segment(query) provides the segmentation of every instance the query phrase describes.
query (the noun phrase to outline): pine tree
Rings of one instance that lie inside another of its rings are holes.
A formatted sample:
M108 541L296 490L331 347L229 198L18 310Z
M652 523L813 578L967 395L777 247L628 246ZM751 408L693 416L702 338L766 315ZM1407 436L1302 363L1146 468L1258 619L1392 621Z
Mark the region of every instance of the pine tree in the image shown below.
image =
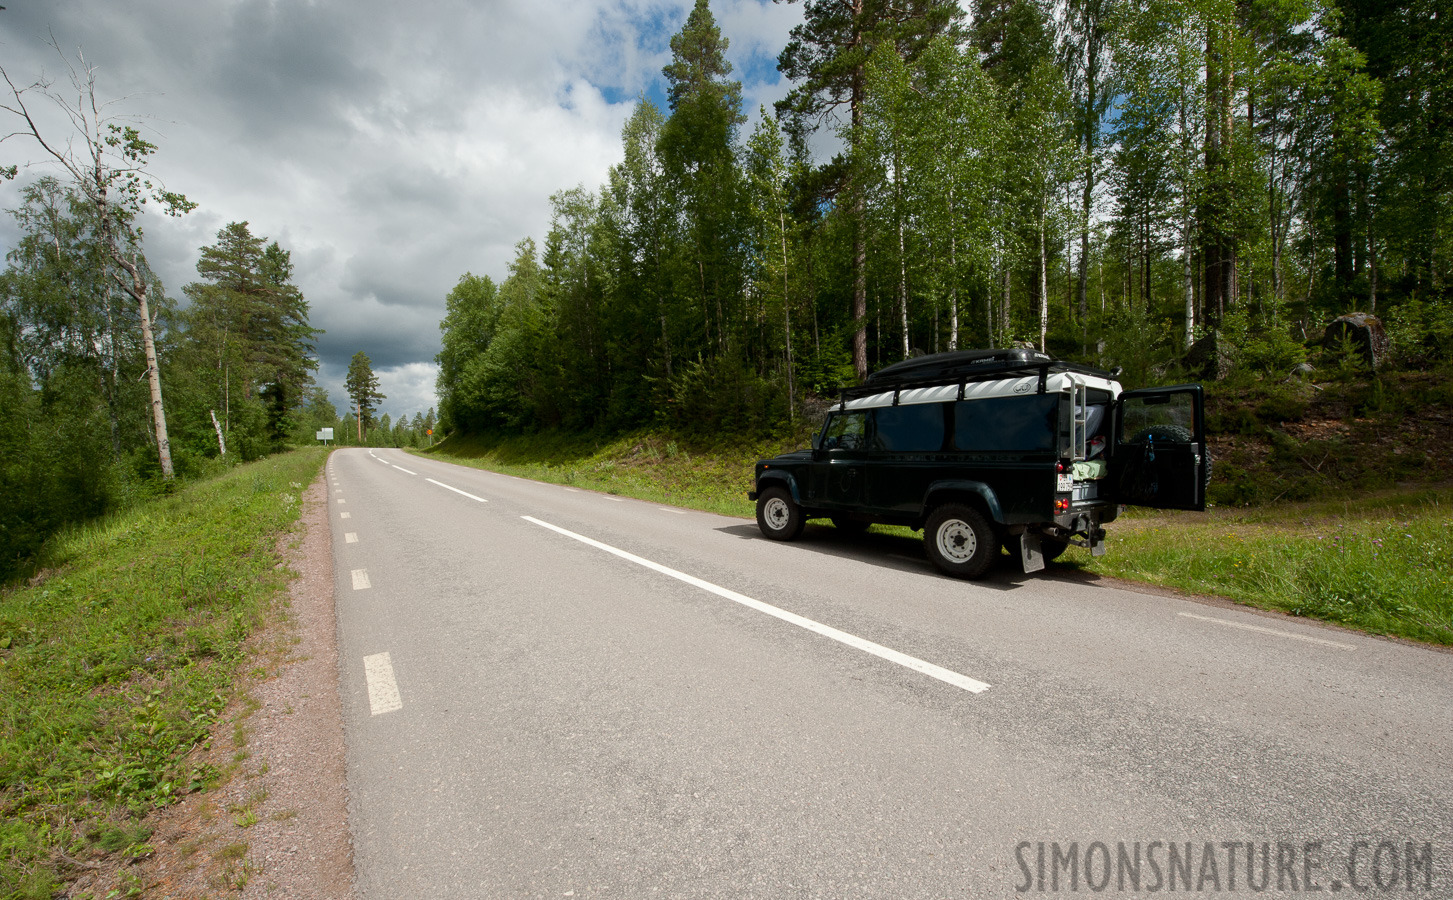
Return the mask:
M374 423L373 414L378 402L387 397L378 391L379 383L373 371L370 359L364 351L357 351L351 359L345 382L346 391L352 400L358 419L358 438L361 444L367 430L371 429Z

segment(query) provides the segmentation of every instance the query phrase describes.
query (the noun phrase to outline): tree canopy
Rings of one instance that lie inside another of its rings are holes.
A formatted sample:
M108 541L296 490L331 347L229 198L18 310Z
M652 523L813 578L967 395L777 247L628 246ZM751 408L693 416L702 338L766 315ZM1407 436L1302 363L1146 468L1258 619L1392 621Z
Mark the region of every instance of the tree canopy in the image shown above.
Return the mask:
M808 394L826 394L904 356L959 347L1033 344L1061 357L1124 370L1134 384L1198 378L1279 378L1318 353L1322 329L1336 315L1361 310L1383 318L1402 365L1447 361L1453 330L1453 191L1448 22L1431 1L1391 6L1357 0L1065 0L983 0L966 20L955 3L809 0L778 61L792 92L750 129L725 51L729 45L706 0L697 0L671 44L665 111L641 97L622 132L623 158L597 192L580 185L557 193L544 243L523 240L503 282L467 275L450 295L440 362L441 425L452 430L611 429L661 424L687 429L763 430L790 416ZM811 158L808 137L822 128L836 132L844 151L830 159Z

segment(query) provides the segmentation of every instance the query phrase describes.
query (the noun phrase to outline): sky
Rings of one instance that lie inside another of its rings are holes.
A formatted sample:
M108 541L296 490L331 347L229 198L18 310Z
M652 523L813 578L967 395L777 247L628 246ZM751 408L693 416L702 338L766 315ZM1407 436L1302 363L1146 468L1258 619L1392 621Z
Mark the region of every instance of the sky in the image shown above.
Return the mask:
M0 11L0 64L19 86L44 77L66 82L66 58L96 67L99 96L140 121L147 138L159 146L150 168L170 188L199 205L181 220L150 214L143 223L147 258L171 297L184 302L181 286L196 280L197 255L228 222L241 221L290 252L318 338L319 381L341 413L348 403L342 380L352 354L366 351L387 397L380 409L395 418L435 407L435 362L447 293L466 271L503 280L516 243L528 235L540 243L549 227L550 194L579 185L596 192L622 156L619 132L642 94L664 107L662 68L670 59L669 39L685 23L690 3L643 0L382 2L365 0L9 0ZM754 0L711 0L750 114L788 93L774 63L802 12L799 4ZM33 141L16 136L0 143L0 165L22 165L19 181L0 185L0 210L17 208L23 182L58 170L25 164L43 159ZM13 217L0 214L0 253L18 240ZM65 124L50 116L44 125L63 135Z

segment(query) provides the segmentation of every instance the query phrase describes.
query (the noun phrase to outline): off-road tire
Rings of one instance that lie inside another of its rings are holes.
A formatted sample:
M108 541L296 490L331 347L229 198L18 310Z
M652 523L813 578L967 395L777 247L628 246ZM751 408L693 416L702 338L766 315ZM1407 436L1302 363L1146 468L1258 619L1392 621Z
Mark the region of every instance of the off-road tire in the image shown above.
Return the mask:
M756 520L763 535L772 540L789 541L796 539L802 531L805 524L805 517L787 489L782 487L771 487L762 492L758 497L756 509Z
M949 503L935 508L925 523L924 543L927 556L939 570L950 576L969 579L983 577L999 554L1000 541L993 527L980 512L969 506Z
M1180 443L1191 443L1194 438L1192 432L1183 426L1173 425L1158 425L1143 429L1135 434L1131 439L1131 443L1143 443L1153 436L1158 440ZM1203 473L1202 496L1208 491L1211 479L1213 459L1208 445L1205 450L1203 458Z

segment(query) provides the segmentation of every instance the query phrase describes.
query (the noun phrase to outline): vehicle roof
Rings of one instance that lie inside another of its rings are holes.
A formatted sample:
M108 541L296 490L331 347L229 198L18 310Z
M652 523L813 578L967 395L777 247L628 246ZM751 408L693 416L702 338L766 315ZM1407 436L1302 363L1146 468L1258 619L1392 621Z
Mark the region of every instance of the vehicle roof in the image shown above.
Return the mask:
M960 399L960 382L956 380L952 383L920 387L898 387L850 398L846 394L839 408L858 409L952 401ZM1040 374L976 381L962 382L962 399L967 401L994 397L1031 396L1039 393ZM1121 385L1107 377L1079 372L1062 371L1045 374L1045 393L1060 393L1069 391L1073 382L1091 389L1110 392L1112 399L1121 394Z

